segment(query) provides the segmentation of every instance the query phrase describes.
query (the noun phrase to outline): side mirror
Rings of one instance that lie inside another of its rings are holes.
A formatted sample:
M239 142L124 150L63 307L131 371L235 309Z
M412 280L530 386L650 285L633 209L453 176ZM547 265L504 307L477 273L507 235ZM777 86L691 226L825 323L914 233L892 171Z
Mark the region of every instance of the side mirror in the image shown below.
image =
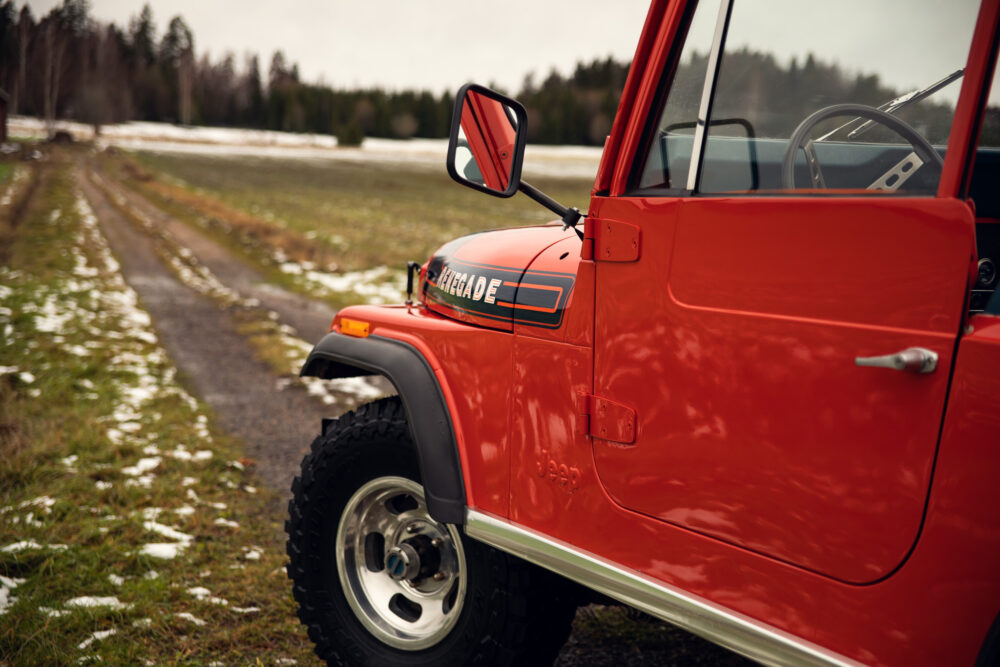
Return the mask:
M447 157L447 169L450 176L459 183L498 197L509 197L516 193L521 183L520 177L526 134L526 112L520 103L485 87L474 84L467 84L461 88L456 98Z

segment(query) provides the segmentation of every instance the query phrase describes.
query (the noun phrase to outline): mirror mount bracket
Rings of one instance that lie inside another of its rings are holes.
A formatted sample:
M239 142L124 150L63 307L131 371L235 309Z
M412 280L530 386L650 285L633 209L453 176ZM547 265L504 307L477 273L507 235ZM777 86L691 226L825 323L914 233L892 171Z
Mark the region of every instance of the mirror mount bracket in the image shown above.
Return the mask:
M583 232L577 228L578 221L585 216L575 207L565 207L538 189L521 179L518 186L518 190L551 211L559 215L562 222L564 231L571 226L581 239L583 239Z

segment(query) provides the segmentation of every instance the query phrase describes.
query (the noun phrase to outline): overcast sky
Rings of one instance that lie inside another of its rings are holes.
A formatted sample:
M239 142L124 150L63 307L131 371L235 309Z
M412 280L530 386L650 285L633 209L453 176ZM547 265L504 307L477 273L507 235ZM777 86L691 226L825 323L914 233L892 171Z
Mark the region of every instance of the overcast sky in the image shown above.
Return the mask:
M208 51L216 61L225 51L233 51L242 65L242 53L255 52L261 56L261 70L264 77L274 50L282 50L288 60L298 63L302 80L346 87L379 85L395 89L426 88L439 92L456 89L467 81L496 82L516 94L526 73L534 71L538 81L553 68L569 74L576 62L610 55L623 62L632 58L650 0L506 0L502 2L474 0L150 0L159 38L172 17L181 15L193 31L198 55ZM141 10L143 0L91 0L91 13L96 19L126 27L130 18ZM28 0L36 19L62 0Z
M272 53L280 48L288 61L298 63L303 81L324 83L340 88L379 86L395 89L455 90L464 82L496 83L515 94L529 71L540 81L554 68L567 75L577 62L612 56L621 62L631 60L650 1L646 0L394 0L150 0L159 38L172 16L182 15L193 31L198 55L209 52L215 62L227 51L236 53L240 66L247 51L260 54L261 74L266 78ZM770 51L784 61L812 52L826 62L836 61L850 72L878 73L884 82L904 91L934 82L965 64L977 0L908 0L905 5L867 0L841 0L834 5L806 0L754 0L736 3L729 46ZM142 0L91 0L91 14L101 21L112 21L124 28L142 6ZM62 0L28 0L37 18ZM714 15L719 0L705 1L704 13ZM937 97L954 99L960 86L954 85ZM708 20L709 40L714 17Z

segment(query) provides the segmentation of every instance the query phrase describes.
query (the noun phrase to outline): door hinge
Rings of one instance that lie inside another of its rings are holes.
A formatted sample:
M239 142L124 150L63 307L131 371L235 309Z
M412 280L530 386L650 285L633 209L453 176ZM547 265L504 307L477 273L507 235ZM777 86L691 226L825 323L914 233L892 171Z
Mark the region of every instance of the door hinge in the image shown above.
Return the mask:
M613 220L589 217L585 219L583 244L581 250L581 258L597 261L622 262L629 262L638 261L640 254L640 228L632 224Z
M608 399L581 392L578 396L577 407L577 434L590 436L619 443L630 444L635 442L636 434L636 413L632 408Z

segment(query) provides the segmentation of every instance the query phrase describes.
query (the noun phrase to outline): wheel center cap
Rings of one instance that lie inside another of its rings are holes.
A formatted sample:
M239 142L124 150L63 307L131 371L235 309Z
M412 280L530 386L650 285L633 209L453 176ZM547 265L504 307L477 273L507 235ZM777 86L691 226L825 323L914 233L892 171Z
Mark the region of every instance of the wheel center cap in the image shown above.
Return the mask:
M385 556L385 569L391 578L397 581L405 579L413 579L419 574L421 566L419 554L415 548L409 544L403 543L391 548Z

